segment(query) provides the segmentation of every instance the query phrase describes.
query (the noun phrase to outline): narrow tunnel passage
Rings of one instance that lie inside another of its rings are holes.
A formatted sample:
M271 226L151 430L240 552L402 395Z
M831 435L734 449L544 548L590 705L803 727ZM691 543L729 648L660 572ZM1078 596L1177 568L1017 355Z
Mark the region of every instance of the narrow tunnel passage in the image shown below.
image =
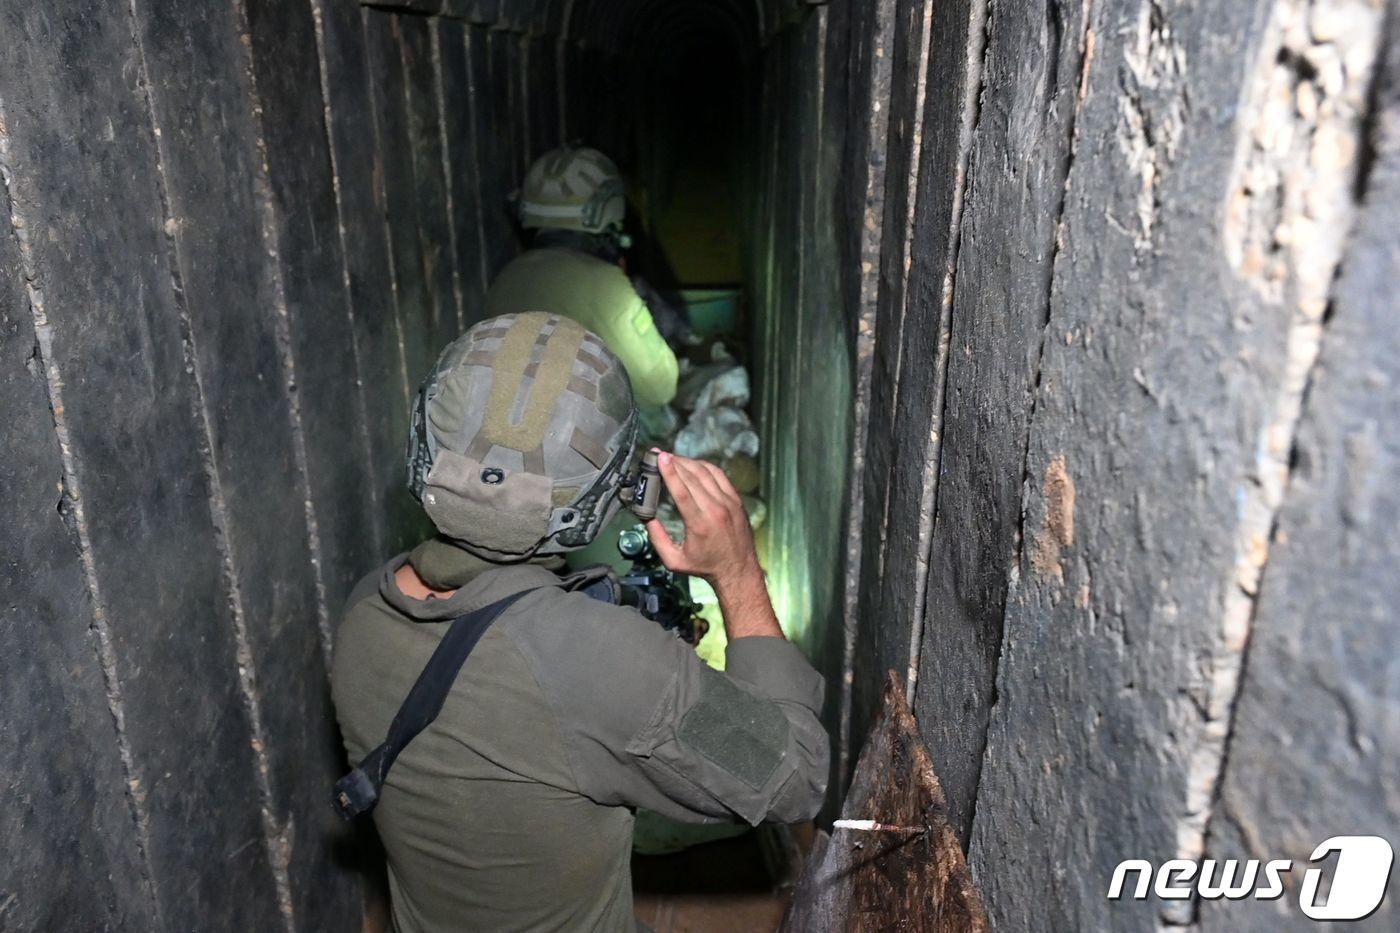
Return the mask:
M566 92L564 123L573 137L617 153L631 179L637 243L630 256L640 274L669 294L737 290L742 316L726 342L750 372L751 401L747 407L760 433L759 542L771 592L784 628L818 663L831 684L825 718L833 733L839 730L844 639L843 598L847 472L852 450L855 329L837 295L838 234L832 218L835 178L820 176L823 146L834 152L836 133L824 124L821 64L827 11L796 18L794 27L772 37L762 32L751 3L618 3L605 35L578 37L626 50L615 59L617 90L599 100ZM668 903L686 904L685 887L666 873L684 873L703 890L733 886L736 906L753 897L753 882L735 884L724 862L752 860L738 842L711 845L671 859L637 861L639 903L648 904L648 890L672 893L658 901L659 918ZM638 823L638 853L652 851L657 839L694 840L710 836L642 816ZM629 114L625 135L611 140L596 133L608 123L595 115L598 108ZM573 65L566 49L561 86L585 88L590 66ZM714 624L701 656L722 665L721 627ZM589 23L606 14L579 3L571 15ZM702 344L687 362L704 370L710 347ZM829 799L839 801L842 776L834 769Z
M338 622L362 580L431 534L405 483L404 449L418 386L444 346L482 318L490 283L527 246L513 196L537 156L575 141L611 154L629 181L630 267L673 299L739 298L730 347L749 371L766 578L782 626L826 680L822 718L834 751L821 823L872 798L849 791L892 675L942 787L919 817L945 821L999 929L1274 929L1301 916L1299 900L1104 898L1123 859L1294 859L1342 830L1399 839L1400 730L1394 712L1400 450L1394 317L1400 165L1400 21L1391 4L1361 0L1026 0L129 0L0 1L0 408L0 835L20 854L0 868L0 929L359 929L376 902L373 863L325 800L346 765L328 684ZM869 870L845 904L927 908L929 891ZM737 874L763 877L757 910L772 911L769 835L761 846L709 850ZM1393 895L1373 921L1394 926Z
M482 317L487 286L523 246L511 196L534 158L565 142L585 142L613 155L631 181L636 269L667 292L738 292L731 344L753 375L749 410L759 428L764 557L783 624L835 683L840 679L841 520L850 436L851 335L829 286L835 256L816 251L818 146L804 148L829 76L810 67L825 40L825 8L745 2L402 3L138 0L126 10L64 0L52 8L0 5L11 41L0 55L0 147L9 223L0 262L17 400L16 436L33 438L34 464L6 461L32 484L14 497L14 555L57 555L27 578L16 611L54 620L55 644L27 644L7 681L87 737L88 763L61 766L83 780L35 805L38 821L14 827L38 854L16 888L51 874L60 884L15 922L38 927L56 911L85 926L197 928L212 914L244 928L349 928L358 909L346 835L329 821L324 792L343 766L325 686L338 621L358 579L427 536L427 522L404 488L403 447L415 390L443 346ZM93 809L106 861L74 864L74 794ZM182 582L153 609L142 584L152 561ZM187 830L198 797L228 800L198 833ZM227 850L228 869L218 878L197 871L203 847ZM93 876L114 887L102 903L77 905ZM196 732L208 754L186 755L183 730ZM81 698L51 679L77 669ZM827 719L836 722L840 690L828 696ZM56 485L61 508L38 508ZM796 487L806 472L820 480L803 494ZM797 457L803 441L825 455ZM52 591L84 598L44 602Z
M631 180L636 245L629 256L641 274L664 291L738 289L742 306L735 348L752 375L750 411L760 434L761 491L767 514L759 533L771 590L783 624L831 680L826 718L834 733L840 729L845 645L848 479L855 425L854 403L860 318L845 299L852 283L840 264L852 252L861 229L842 225L837 213L850 192L836 176L846 117L827 88L845 71L846 31L857 28L844 7L770 7L741 0L701 3L575 1L562 11L558 66L561 137L613 152ZM833 773L832 800L839 800L840 770Z
M840 622L838 579L844 562L840 541L851 433L852 325L844 317L836 290L837 234L829 225L835 180L818 176L824 129L819 73L812 68L824 36L825 10L798 19L792 28L770 38L760 31L753 3L620 3L593 9L577 3L571 15L606 31L580 34L577 40L627 51L610 63L612 85L601 96L565 91L567 138L587 140L618 155L632 179L638 239L632 256L640 273L664 291L738 288L742 297L736 349L752 376L751 412L762 436L762 489L770 508L764 527L770 577L782 615L808 650L836 649L827 660L839 663L839 637L827 644ZM591 65L571 65L565 49L563 86L586 88ZM612 137L600 112L629 115L622 133ZM799 457L798 449L822 451L818 457Z

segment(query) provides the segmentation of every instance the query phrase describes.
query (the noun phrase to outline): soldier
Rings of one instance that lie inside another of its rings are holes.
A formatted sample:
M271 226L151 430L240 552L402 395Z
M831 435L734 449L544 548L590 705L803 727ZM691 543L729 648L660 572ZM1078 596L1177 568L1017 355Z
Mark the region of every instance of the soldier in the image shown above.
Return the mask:
M824 794L830 746L818 718L824 681L777 626L739 497L719 468L663 453L660 473L686 524L684 543L677 545L655 521L647 529L666 566L708 579L720 599L729 639L726 672L709 669L685 643L633 610L571 591L560 573L561 555L588 542L619 508L619 490L636 436L636 412L626 372L601 340L567 317L533 312L485 320L449 346L419 392L409 446L409 485L440 533L361 581L339 630L333 672L334 703L350 759L358 762L378 745L454 619L490 606L496 615L453 680L435 721L408 743L383 782L374 818L386 851L396 930L635 930L629 870L633 812L639 806L687 821L802 821L814 817Z
M675 396L679 366L666 338L675 339L685 327L683 317L641 280L630 279L623 268L622 253L628 240L623 231L626 205L624 184L614 163L595 149L566 147L547 154L532 164L524 182L519 209L521 225L531 234L531 248L506 266L493 283L485 300L488 316L537 310L569 316L600 336L626 367L639 406L661 406Z

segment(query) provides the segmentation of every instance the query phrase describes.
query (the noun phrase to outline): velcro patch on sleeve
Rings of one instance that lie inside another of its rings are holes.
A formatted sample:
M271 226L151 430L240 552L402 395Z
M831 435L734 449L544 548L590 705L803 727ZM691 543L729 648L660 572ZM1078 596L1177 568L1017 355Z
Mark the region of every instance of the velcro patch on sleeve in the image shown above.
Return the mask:
M677 735L681 743L704 757L754 790L763 788L784 757L790 728L787 719L773 702L757 697L737 687L726 677L717 673L704 679L700 700L683 717Z

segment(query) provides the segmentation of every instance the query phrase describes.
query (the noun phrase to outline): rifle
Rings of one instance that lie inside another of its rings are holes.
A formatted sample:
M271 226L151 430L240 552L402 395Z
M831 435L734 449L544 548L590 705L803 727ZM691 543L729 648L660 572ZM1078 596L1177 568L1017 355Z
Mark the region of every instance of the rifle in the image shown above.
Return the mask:
M619 532L618 552L632 563L630 569L620 579L622 604L635 608L645 617L659 624L667 631L675 631L687 644L696 645L708 630L708 623L698 616L700 606L690 597L688 577L665 568L652 547L645 528L640 525Z

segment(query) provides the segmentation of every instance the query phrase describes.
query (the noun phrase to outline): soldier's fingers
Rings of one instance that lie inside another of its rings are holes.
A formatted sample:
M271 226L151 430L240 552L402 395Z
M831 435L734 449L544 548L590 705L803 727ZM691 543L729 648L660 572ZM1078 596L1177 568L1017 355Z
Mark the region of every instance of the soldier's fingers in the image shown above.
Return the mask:
M693 510L690 516L686 517L687 525L692 524L703 516L714 512L720 506L713 494L706 488L699 474L686 458L674 456L670 459L677 474L683 482L692 499Z
M723 507L724 496L708 472L703 467L703 462L681 457L675 457L677 468L682 472L690 489L703 504L711 508Z
M674 542L665 527L659 520L654 519L646 524L652 546L658 556L667 568L676 571L683 571L684 554L682 548Z
M666 486L684 521L691 522L700 514L700 506L696 501L690 485L677 467L677 458L663 451L658 458L658 465Z
M710 474L722 497L735 506L742 506L742 499L729 478L722 468L710 461L697 461Z

